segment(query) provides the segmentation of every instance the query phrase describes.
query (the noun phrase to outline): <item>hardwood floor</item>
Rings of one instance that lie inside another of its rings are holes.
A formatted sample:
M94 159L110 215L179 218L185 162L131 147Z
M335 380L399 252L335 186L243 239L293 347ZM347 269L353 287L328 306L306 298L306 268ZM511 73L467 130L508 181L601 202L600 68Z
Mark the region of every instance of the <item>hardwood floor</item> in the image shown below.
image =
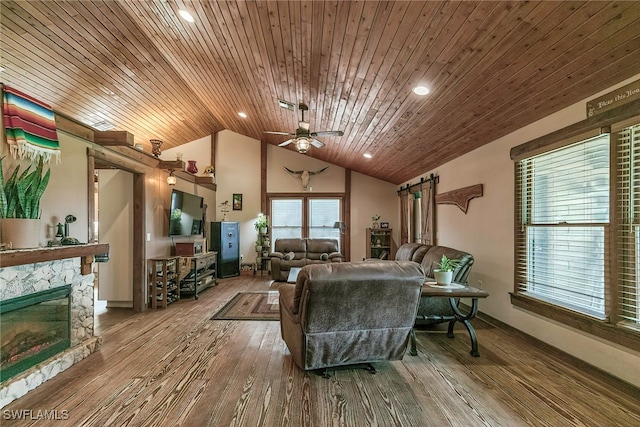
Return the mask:
M238 291L268 290L269 282L266 277L243 276L219 281L219 285L202 293L199 300L182 300L164 309L128 316L102 332L103 344L101 350L1 410L2 425L109 426L370 426L640 426L640 391L543 345L536 344L515 333L475 319L481 357L475 359L469 355L469 340L464 329L457 330L455 339L447 338L443 328L417 332L419 354L414 357L407 354L402 361L375 364L379 373L373 375L363 370L338 370L328 379L299 370L293 363L280 336L279 323L274 321L233 321L209 320ZM31 410L31 418L40 411L56 411L65 421L10 420L12 411Z

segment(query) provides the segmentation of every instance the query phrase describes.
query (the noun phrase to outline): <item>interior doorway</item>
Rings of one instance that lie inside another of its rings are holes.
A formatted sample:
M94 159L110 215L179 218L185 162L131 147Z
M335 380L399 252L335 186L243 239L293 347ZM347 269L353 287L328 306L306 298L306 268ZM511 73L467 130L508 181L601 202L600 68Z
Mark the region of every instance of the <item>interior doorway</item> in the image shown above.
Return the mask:
M96 203L96 236L98 241L104 243L108 242L110 246L109 262L98 264L98 284L97 301L105 301L107 308L133 308L133 174L127 171L113 168L106 169L96 169L97 192Z
M88 149L88 176L91 182L89 198L89 222L94 225L90 228L89 242L110 243L109 258L108 263L100 263L98 269L96 303L96 322L99 323L104 311L126 311L129 315L146 310L145 297L145 246L144 237L146 229L145 224L145 167L130 159L125 159L113 153ZM108 307L101 301L108 301Z

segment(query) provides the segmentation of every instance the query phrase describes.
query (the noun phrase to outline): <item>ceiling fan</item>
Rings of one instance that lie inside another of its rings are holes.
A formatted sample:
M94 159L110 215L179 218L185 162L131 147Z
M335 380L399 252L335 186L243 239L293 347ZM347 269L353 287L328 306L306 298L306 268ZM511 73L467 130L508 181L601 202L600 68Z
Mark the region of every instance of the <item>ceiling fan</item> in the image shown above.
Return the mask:
M294 143L298 152L304 154L313 146L317 148L322 148L325 144L314 137L333 136L343 136L343 131L326 131L310 132L309 122L305 122L305 112L310 108L305 104L301 103L298 107L302 112L302 120L298 122L298 127L294 133L274 131L265 131L264 133L279 135L285 135L293 137L278 145L281 147Z

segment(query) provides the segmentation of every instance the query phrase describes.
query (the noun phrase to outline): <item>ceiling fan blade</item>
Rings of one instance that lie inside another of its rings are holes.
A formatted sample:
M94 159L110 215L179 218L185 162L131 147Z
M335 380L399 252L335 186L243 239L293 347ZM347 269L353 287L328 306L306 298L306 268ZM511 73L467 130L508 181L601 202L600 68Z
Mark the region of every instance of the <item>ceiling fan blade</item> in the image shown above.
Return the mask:
M311 143L314 147L319 148L325 147L323 146L326 145L322 142L314 138L312 140L311 138Z
M296 134L287 132L271 131L264 131L264 133L270 134L281 135L293 136Z
M335 136L343 136L343 132L341 131L321 131L317 132L313 132L309 134L312 136L318 136L322 137Z
M287 140L282 143L278 144L279 147L282 147L287 145L293 142L294 140L295 139L291 139Z

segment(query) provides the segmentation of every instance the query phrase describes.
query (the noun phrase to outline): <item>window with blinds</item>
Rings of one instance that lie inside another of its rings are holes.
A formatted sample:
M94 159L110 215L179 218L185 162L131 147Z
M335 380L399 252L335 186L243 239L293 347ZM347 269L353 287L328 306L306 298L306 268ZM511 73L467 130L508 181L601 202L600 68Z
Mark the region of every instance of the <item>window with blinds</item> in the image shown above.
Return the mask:
M616 133L617 139L617 206L619 214L619 222L616 235L617 251L620 255L617 261L618 285L618 294L617 301L618 317L623 325L635 328L640 328L640 228L640 125L635 125L624 129Z
M270 197L272 232L272 248L277 238L299 238L303 237L318 238L331 238L336 239L341 243L340 229L333 228L334 222L342 220L342 197L317 197L303 196L286 198Z
M341 216L340 199L328 198L320 199L309 199L309 238L331 238L340 241L340 230L333 227L334 223L340 220Z
M598 136L549 152L521 160L516 164L516 214L519 227L516 233L516 292L600 319L606 318L605 306L606 284L605 266L608 258L610 171L609 134Z
M272 247L276 239L281 238L301 238L303 231L303 200L298 198L290 199L271 199Z

